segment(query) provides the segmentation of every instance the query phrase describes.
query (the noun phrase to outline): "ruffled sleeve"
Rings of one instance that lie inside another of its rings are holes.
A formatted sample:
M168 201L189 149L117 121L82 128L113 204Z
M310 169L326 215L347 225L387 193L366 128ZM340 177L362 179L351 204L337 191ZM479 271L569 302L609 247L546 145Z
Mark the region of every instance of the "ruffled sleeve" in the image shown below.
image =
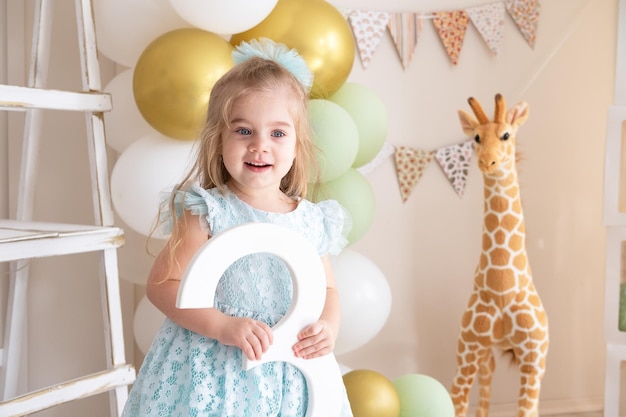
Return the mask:
M171 207L171 201L174 200L174 206L177 218L182 216L183 210L189 210L194 215L198 215L201 227L203 231L210 233L209 219L215 216L215 211L219 208L213 203L213 196L204 189L197 185L192 185L188 190L175 190L171 192L165 192L161 193L160 228L160 232L167 235L171 233L173 225L173 217Z
M316 204L321 209L323 216L323 220L324 234L326 238L320 252L332 255L337 255L347 246L349 242L347 238L352 228L353 223L349 212L335 200L325 200Z

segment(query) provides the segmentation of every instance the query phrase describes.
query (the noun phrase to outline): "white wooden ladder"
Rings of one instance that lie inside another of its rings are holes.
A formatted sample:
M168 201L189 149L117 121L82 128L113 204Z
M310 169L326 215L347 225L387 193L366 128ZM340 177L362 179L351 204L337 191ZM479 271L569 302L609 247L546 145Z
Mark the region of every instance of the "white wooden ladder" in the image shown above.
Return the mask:
M16 219L0 219L0 262L10 262L10 282L4 340L4 345L0 351L0 416L20 416L33 413L56 405L110 391L111 416L119 416L127 399L129 386L135 379L135 367L126 363L117 264L117 248L124 244L124 232L115 226L110 196L103 113L112 109L111 96L102 92L91 0L75 0L80 54L83 91L76 92L45 89L51 31L53 0L35 0L34 26L28 86L0 85L0 110L17 110L26 112ZM26 394L18 394L18 380L22 342L25 334L29 259L96 251L100 253L100 271L96 274L101 281L107 361L107 369ZM47 109L85 112L95 221L93 225L55 224L33 221L34 194L41 132L41 114Z

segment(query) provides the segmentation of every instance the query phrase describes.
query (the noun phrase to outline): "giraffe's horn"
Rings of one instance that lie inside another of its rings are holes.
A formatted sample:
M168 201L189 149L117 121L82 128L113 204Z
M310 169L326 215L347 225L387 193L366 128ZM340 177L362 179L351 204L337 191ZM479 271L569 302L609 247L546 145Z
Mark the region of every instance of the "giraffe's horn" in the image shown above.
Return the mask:
M501 94L497 93L495 97L495 109L494 122L499 123L504 123L505 121L506 106L505 101Z
M475 98L471 97L468 100L468 102L478 120L479 124L484 124L489 122L489 119L487 117L478 101Z

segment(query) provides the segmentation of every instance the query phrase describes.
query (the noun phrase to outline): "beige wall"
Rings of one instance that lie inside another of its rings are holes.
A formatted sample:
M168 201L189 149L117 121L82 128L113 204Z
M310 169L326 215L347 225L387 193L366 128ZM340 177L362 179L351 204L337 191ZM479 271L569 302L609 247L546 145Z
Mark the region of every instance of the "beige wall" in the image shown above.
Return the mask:
M520 177L527 227L527 245L537 287L549 314L551 329L551 347L542 396L543 403L565 400L597 403L603 395L603 309L604 231L602 220L603 170L606 112L613 98L616 2L568 1L544 1L542 5L536 48L529 49L509 19L506 24L502 51L497 58L490 57L474 30L469 30L457 68L448 64L432 27L426 24L410 71L400 71L390 42L386 38L367 71L356 66L350 79L370 85L382 96L390 111L390 143L430 149L459 142L463 137L455 111L467 108L466 98L475 95L491 113L494 92L501 92L511 105L523 99L530 104L530 117L519 133L518 146L523 154ZM472 275L480 249L480 230L482 218L482 178L473 165L463 199L456 197L438 167L429 168L405 205L398 196L393 162L389 160L368 177L376 191L377 211L372 229L353 248L370 257L385 273L392 287L393 303L389 323L373 341L357 351L340 358L348 367L381 370L392 378L407 372L427 373L449 386L455 370L454 350L459 321L472 285ZM517 396L518 373L500 360L492 393L494 403L513 403ZM342 6L375 7L374 3L360 5L343 1ZM407 2L397 7L401 10L410 6ZM460 5L447 1L450 8ZM430 2L431 7L444 7Z
M543 0L535 50L529 48L508 16L500 56L492 57L472 26L468 31L458 67L451 66L430 22L426 22L409 70L403 71L389 37L384 38L368 69L363 71L357 56L349 81L366 84L379 94L389 112L389 141L392 145L434 149L464 140L455 111L467 108L466 98L476 96L491 114L493 94L501 92L511 106L522 99L530 104L530 118L520 131L518 142L524 158L520 166L522 194L527 224L527 244L537 286L550 317L551 347L542 396L544 413L600 407L603 393L604 357L603 327L604 237L602 218L604 152L607 109L613 100L617 0ZM472 274L479 254L482 213L482 178L473 164L463 199L457 196L436 164L429 167L406 204L401 203L392 157L387 159L368 176L376 196L376 217L370 230L351 248L368 257L384 272L392 291L393 300L390 318L381 332L365 346L338 358L346 367L376 370L393 379L408 372L432 375L448 387L454 372L454 349L461 315L472 285ZM97 282L83 276L93 260L70 261L57 260L37 263L30 290L29 373L32 388L54 382L56 374L65 377L98 369L104 359L99 318ZM60 113L49 119L36 214L43 220L90 222L91 215L82 119ZM479 0L411 1L333 0L336 7L425 12L484 4ZM51 81L68 89L78 79L77 62L72 42L55 34ZM516 401L518 373L499 361L492 394L497 411L506 411ZM120 250L120 275L143 273L150 267L141 242L130 232L131 244ZM107 415L104 396L44 412L49 416ZM0 180L8 174L11 199L15 193L20 138L11 138L6 156L0 151ZM132 303L143 288L124 284L127 326L132 325ZM59 2L57 8L66 9L68 26L55 22L55 31L73 36L71 2ZM103 85L114 75L113 65L104 60ZM55 200L54 196L65 193L68 198ZM54 278L43 275L52 270Z

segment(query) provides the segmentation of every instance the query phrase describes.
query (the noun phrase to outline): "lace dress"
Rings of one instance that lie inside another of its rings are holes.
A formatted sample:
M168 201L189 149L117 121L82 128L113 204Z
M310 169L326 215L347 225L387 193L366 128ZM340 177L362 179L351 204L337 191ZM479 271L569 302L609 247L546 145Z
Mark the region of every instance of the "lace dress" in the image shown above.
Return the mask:
M306 416L308 394L305 379L298 368L286 362L272 362L263 364L246 371L242 370L242 351L236 347L223 345L216 341L183 328L166 318L149 349L130 393L122 417L147 416L172 417L252 417L277 416L287 417ZM250 222L266 222L285 226L304 234L320 254L338 254L347 242L345 236L349 228L345 212L336 201L328 200L315 204L302 199L294 211L287 213L274 213L257 210L240 200L231 192L222 193L216 189L205 190L199 187L192 187L184 196L184 207L200 217L203 227L213 235L237 225ZM277 256L266 254L252 254L244 257L232 264L218 282L214 307L231 316L250 317L264 322L271 326L275 325L286 312L291 302L292 280L286 265ZM346 393L341 417L352 416ZM183 198L181 193L177 197L180 204Z

